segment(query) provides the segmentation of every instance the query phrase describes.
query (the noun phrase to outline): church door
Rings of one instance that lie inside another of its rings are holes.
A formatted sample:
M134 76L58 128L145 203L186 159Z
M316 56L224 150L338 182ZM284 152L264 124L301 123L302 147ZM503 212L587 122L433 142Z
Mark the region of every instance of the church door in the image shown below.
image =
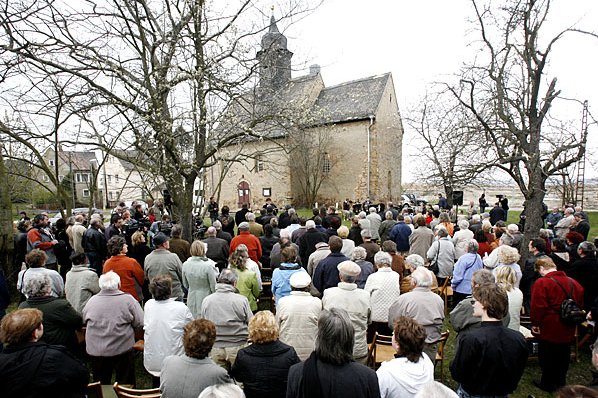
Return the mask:
M248 182L246 181L241 181L238 185L238 205L240 208L243 204L247 204L250 206L251 197L250 196L250 187Z

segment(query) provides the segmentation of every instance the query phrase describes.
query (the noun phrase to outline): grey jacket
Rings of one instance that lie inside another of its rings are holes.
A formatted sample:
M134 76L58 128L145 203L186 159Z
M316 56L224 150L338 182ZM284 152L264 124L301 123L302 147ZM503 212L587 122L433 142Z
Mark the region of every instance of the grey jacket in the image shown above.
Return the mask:
M231 383L232 382L226 370L213 362L211 358L197 359L183 355L181 356L169 356L164 359L160 379L160 389L162 393L162 398L197 398L200 393L207 387L217 384Z
M92 296L100 291L97 272L85 265L74 265L66 275L66 279L65 288L66 298L73 307L78 313L81 313L86 303Z
M400 295L398 300L390 307L388 321L389 327L393 328L395 320L402 316L410 317L416 320L426 331L427 336L425 342L432 343L438 340L440 336L444 318L444 303L441 297L426 287L416 287L413 291Z
M441 278L446 278L453 275L453 270L456 257L454 245L448 237L446 237L438 240L433 243L427 252L427 258L431 263L437 258L439 268L438 277Z
M216 327L216 340L214 344L216 348L240 346L247 342L248 334L248 324L253 315L250 309L247 298L237 293L237 289L232 285L216 283L216 292L206 297L203 301L201 309L201 316L215 323Z
M145 278L150 282L156 275L169 274L172 278L172 287L171 298L183 299L184 294L181 283L182 281L182 263L177 254L176 254L164 249L156 249L146 256L144 264Z

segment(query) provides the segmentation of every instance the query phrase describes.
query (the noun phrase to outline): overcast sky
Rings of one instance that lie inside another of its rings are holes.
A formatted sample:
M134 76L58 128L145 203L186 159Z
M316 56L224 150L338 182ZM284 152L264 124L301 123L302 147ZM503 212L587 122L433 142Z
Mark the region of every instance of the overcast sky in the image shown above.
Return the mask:
M473 36L472 25L468 21L474 14L469 0L429 0L425 1L389 0L324 0L323 4L312 14L289 27L280 26L288 38L289 50L294 52L294 63L320 64L323 78L327 86L382 73L392 72L401 113L405 116L407 111L425 92L427 86L434 81L449 80L450 76L458 71L463 62L474 55L468 44ZM598 120L598 40L571 34L555 48L548 71L558 77L558 85L564 97L589 100L590 111ZM598 30L598 0L558 0L553 2L551 17L548 22L546 33L576 24L581 28ZM558 110L566 117L581 122L581 105L572 102ZM403 156L403 182L412 181L409 157ZM590 130L592 149L598 146L598 128L594 126ZM598 176L597 168L589 164L597 160L588 158L587 175ZM404 154L409 155L409 144L412 136L407 130L404 142ZM294 72L294 76L305 74L305 70Z

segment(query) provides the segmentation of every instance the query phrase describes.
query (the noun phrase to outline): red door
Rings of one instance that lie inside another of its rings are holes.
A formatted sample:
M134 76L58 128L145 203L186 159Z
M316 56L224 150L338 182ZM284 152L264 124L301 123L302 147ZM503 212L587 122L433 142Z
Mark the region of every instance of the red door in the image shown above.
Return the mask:
M241 181L238 185L238 205L240 208L243 204L247 204L249 207L251 198L249 183L246 181Z

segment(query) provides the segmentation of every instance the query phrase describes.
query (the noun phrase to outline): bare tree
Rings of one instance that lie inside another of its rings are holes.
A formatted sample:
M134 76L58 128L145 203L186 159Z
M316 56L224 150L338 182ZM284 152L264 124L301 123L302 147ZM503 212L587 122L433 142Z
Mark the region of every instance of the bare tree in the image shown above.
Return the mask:
M161 177L173 200L173 217L182 223L185 235L191 237L193 196L196 181L207 168L219 161L215 156L219 149L250 136L258 137L264 133L255 128L261 120L249 120L236 124L234 130L217 128L229 107L255 83L255 55L253 51L257 35L264 32L263 16L258 3L248 0L241 0L223 5L202 0L186 1L164 0L120 0L66 4L49 0L9 3L3 11L0 51L15 57L37 76L40 85L49 75L70 83L67 94L84 94L73 107L75 112L102 123L106 130L100 148L110 150L109 145L118 135L117 157L141 165L151 173ZM281 14L286 17L307 11L309 2L287 2ZM76 142L80 144L99 145L94 137L85 136L83 129ZM130 158L130 148L143 155L141 161Z
M415 162L419 163L420 174L427 183L443 187L449 205L453 206L453 191L466 186L479 179L482 172L488 168L486 157L487 147L480 127L470 114L466 113L450 92L445 90L438 93L427 94L407 119L407 123L416 134L415 143L419 149L413 156Z
M489 158L493 166L507 173L517 185L524 197L527 218L524 233L526 241L537 235L542 223L541 215L548 177L559 173L583 157L587 138L584 133L581 138L558 128L558 123L551 123L550 110L559 97L556 77L547 76L546 67L554 48L566 34L572 33L591 34L576 28L567 28L552 37L544 38L544 26L550 11L550 1L525 0L521 1L504 0L499 4L478 0L472 0L476 23L481 37L481 54L476 62L464 69L460 85L448 88L481 126L487 144L491 150Z

